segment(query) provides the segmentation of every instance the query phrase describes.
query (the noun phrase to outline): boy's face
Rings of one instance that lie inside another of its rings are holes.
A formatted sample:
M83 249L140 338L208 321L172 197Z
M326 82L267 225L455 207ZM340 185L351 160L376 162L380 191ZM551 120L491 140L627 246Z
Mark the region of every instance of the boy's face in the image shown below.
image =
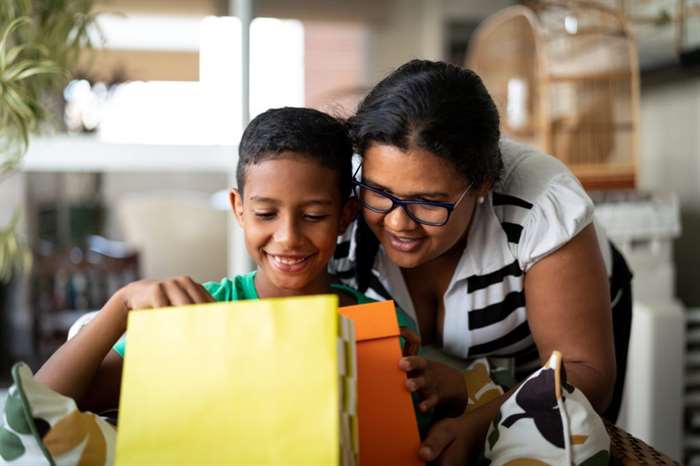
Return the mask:
M348 202L342 205L337 173L302 155L291 153L286 157L271 159L247 166L243 194L232 189L231 198L235 214L244 231L247 251L257 263L259 284L280 295L295 294L313 294L326 292L329 283L326 267L335 249L337 237L347 228L354 214L354 203Z

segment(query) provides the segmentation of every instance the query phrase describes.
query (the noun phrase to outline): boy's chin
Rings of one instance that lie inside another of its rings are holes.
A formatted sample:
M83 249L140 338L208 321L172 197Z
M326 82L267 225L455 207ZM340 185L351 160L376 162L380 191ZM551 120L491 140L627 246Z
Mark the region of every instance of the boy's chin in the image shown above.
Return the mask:
M280 276L276 273L274 277L270 277L273 285L281 291L285 292L285 294L297 294L299 295L308 294L308 291L311 287L312 279L305 277L288 277Z

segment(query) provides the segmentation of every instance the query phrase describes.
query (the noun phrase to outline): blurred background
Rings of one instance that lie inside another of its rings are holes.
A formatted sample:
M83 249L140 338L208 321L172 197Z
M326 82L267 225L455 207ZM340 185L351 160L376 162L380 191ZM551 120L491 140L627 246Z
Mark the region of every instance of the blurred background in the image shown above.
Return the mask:
M622 427L679 461L700 465L700 220L700 0L505 1L501 0L76 0L29 2L29 24L18 24L10 36L19 45L24 34L56 38L57 24L63 28L56 50L63 50L61 65L70 71L37 82L28 98L0 102L0 120L13 122L2 106L31 114L36 100L44 109L26 146L2 135L0 148L0 389L12 361L27 360L36 368L65 338L68 327L83 313L100 308L111 293L130 280L188 274L203 282L246 271L250 265L228 210L227 192L233 184L237 142L246 121L268 108L287 105L315 107L339 116L349 116L365 93L388 72L412 58L442 60L474 69L481 75L500 108L504 136L534 144L570 165L595 200L598 218L627 257L635 274L635 310ZM0 8L1 30L11 27L13 1ZM20 73L0 65L2 77L16 78ZM0 46L0 55L9 53L11 41Z

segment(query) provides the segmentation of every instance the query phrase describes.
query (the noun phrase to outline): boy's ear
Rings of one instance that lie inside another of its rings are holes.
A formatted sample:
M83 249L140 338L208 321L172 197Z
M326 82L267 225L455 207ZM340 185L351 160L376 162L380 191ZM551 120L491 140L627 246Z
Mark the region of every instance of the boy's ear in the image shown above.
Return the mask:
M359 205L356 198L352 197L345 202L345 204L342 209L340 217L339 231L339 235L344 234L346 230L355 218L358 212Z
M243 226L243 199L241 194L237 188L232 188L229 194L229 198L232 210L234 214L239 225Z

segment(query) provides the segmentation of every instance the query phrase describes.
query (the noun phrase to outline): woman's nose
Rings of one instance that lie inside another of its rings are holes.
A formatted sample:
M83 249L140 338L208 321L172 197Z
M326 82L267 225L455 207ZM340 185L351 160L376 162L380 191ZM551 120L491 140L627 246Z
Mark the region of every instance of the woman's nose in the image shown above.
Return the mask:
M386 214L384 220L384 224L389 227L393 231L404 231L416 229L417 223L408 216L404 208L400 206L396 206L394 209Z

